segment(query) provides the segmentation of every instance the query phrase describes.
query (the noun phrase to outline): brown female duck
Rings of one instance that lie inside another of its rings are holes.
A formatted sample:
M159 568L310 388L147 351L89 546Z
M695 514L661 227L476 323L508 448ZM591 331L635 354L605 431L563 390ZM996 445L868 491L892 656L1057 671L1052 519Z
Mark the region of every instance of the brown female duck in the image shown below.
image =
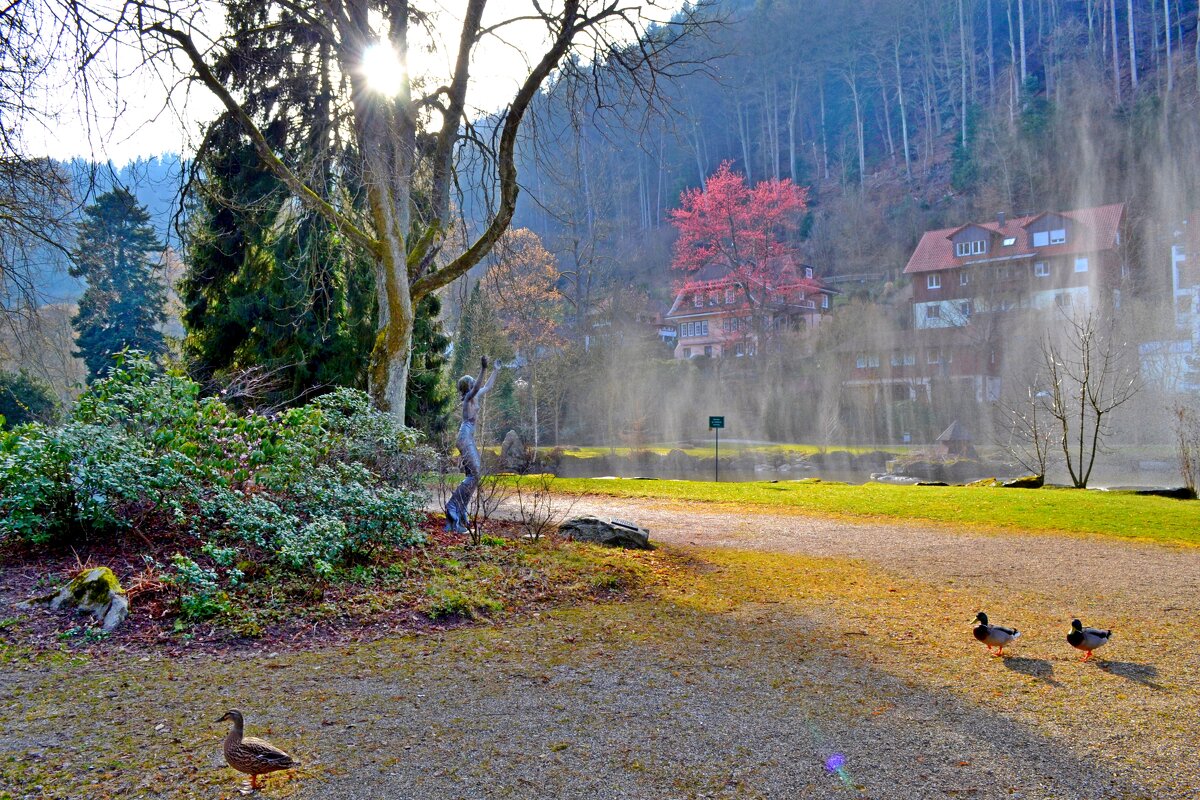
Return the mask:
M290 755L261 739L244 736L244 715L236 709L227 711L217 722L233 720L233 727L225 739L223 747L225 759L230 766L239 771L251 775L251 789L259 789L257 776L294 767L299 765Z

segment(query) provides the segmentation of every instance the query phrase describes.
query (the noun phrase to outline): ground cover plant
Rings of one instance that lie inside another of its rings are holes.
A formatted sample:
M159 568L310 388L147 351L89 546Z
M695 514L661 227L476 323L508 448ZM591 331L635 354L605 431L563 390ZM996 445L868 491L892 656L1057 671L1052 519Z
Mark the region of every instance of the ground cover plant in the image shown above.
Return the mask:
M471 541L440 534L440 521L424 512L426 475L434 456L414 432L372 408L365 393L343 389L274 415L237 412L184 376L159 371L148 360L132 354L84 393L70 418L61 425L26 424L0 433L0 566L14 602L46 591L84 566L110 565L131 593L135 614L133 629L151 637L170 632L185 636L263 635L271 631L324 622L336 626L380 618L459 619L497 613L541 600L608 593L636 582L613 555L551 541L535 548L498 523Z
M801 513L864 518L912 520L1016 531L1060 532L1150 539L1170 543L1200 544L1200 503L1116 492L1045 488L1036 490L973 486L901 486L881 484L852 485L814 480L783 482L728 483L607 479L554 479L552 486L563 493L706 502L789 510Z

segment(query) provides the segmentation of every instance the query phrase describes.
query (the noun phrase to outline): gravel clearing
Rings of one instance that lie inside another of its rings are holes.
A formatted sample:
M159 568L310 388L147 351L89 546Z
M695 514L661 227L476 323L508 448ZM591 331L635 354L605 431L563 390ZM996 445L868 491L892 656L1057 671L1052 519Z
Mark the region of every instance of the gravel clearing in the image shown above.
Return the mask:
M636 520L670 547L669 563L683 563L653 598L557 610L506 624L288 653L173 659L107 652L85 663L16 660L0 679L0 798L238 797L239 777L219 761L222 727L211 723L230 706L246 710L248 731L286 747L304 766L291 779L272 775L262 796L346 800L361 798L1179 798L1200 797L1198 658L1190 630L1200 610L1200 550L1087 538L981 533L908 525L880 525L707 505L586 498L573 511ZM991 658L971 638L967 621L979 607L1024 629L1010 659ZM1072 614L1118 631L1096 664L1080 664L1062 639Z

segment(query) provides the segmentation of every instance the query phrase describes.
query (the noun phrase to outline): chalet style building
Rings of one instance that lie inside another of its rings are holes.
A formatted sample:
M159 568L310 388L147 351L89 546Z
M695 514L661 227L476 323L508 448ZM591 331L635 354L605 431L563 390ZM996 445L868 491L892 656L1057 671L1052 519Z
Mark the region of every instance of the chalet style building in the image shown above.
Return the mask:
M1125 211L1123 204L1036 214L1006 220L1002 214L996 220L925 232L903 271L912 278L912 327L884 340L863 334L859 341L845 344L843 359L849 377L843 384L847 390L874 401L931 400L934 394L978 403L993 401L1000 397L1006 336L1037 312L1071 313L1120 304L1120 290L1127 273L1121 245Z
M781 269L772 285L747 286L744 279L731 275L693 280L677 294L660 330L663 339L675 336L674 358L681 359L700 357L739 357L755 355L763 332L816 327L831 308L835 290L828 288L814 273L813 267L807 265L789 266Z
M1123 203L1091 208L1038 214L1006 220L1002 214L994 221L925 232L904 271L913 280L913 325L918 330L968 325L974 316L1024 310L1079 309L1097 308L1101 302L1119 303L1119 286L1126 273L1120 247L1125 214Z

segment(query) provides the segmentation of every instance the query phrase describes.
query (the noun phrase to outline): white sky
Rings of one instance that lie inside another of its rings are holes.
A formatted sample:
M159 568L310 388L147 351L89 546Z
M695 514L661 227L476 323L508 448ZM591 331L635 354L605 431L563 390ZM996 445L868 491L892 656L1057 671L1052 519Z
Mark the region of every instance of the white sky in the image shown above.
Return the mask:
M129 45L109 48L102 62L105 78L91 97L91 114L83 114L78 96L62 90L52 95L51 122L43 128L34 123L26 129L27 148L31 153L65 159L77 156L97 160L110 160L119 165L137 158L172 152L188 154L198 145L201 126L218 114L219 101L201 85L180 84L180 75L160 68L157 74L140 66L141 54ZM530 67L530 60L538 58L545 43L545 30L538 22L509 25L501 33L505 41L490 37L475 47L468 105L477 112L494 111L508 102ZM410 66L414 74L447 75L457 46L460 1L434 0L419 6L435 16L435 41L422 48L419 42L410 42ZM484 26L502 19L533 13L531 0L491 0L484 18ZM648 18L662 22L683 3L679 0L659 0L659 4L630 2L629 7L642 6ZM204 17L205 27L222 25L218 10ZM58 76L61 85L70 82L65 71ZM203 0L211 10L219 6L210 0Z

